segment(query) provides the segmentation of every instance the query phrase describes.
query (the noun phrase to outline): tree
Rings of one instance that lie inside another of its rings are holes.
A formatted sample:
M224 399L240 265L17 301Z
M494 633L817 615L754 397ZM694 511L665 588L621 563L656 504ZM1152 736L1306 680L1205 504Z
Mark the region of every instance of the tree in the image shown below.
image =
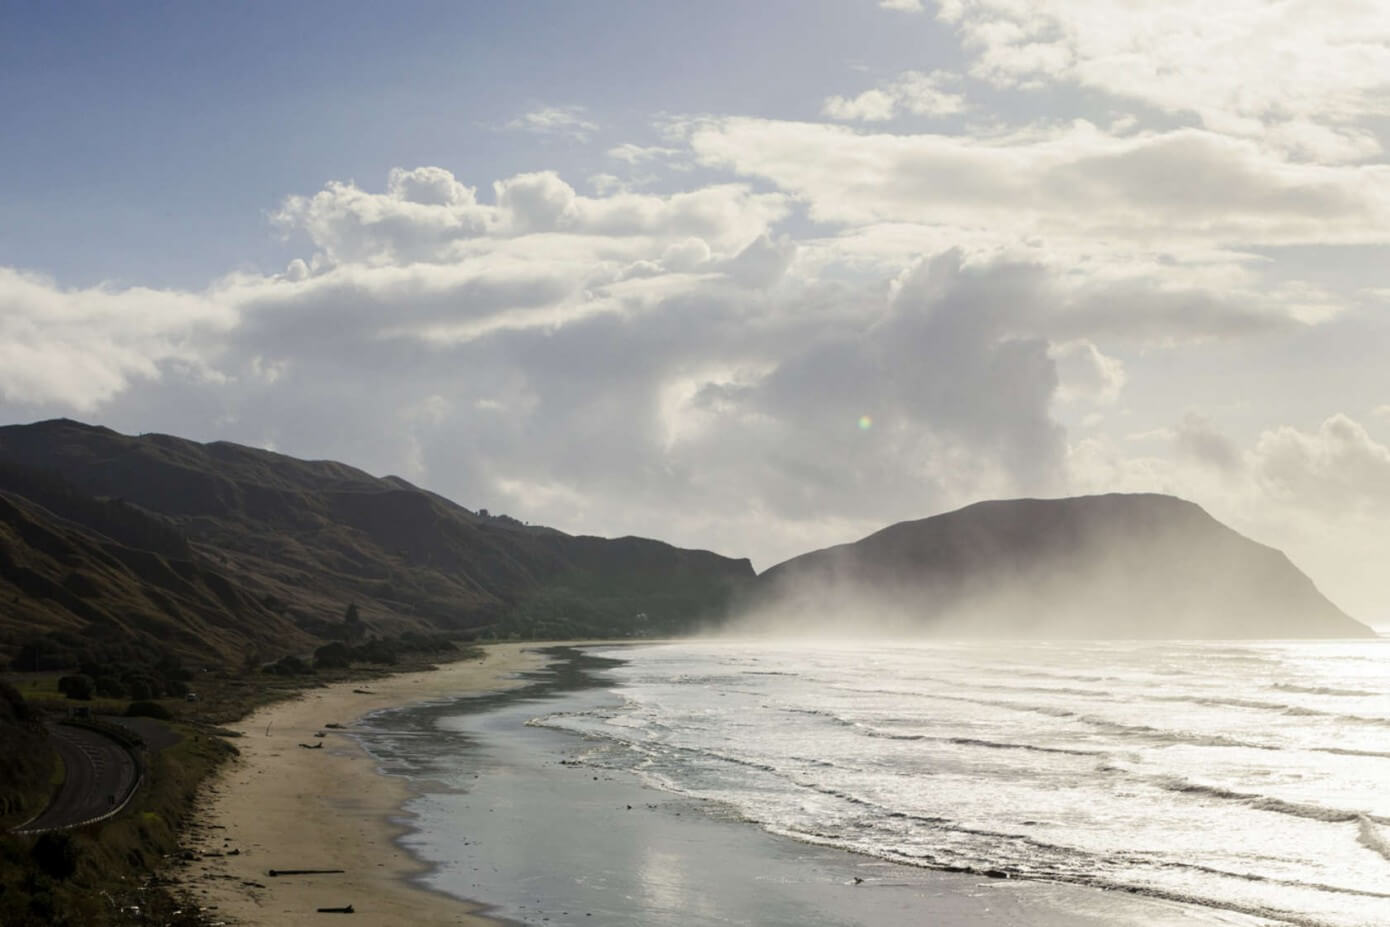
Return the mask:
M31 853L40 870L54 879L63 880L73 875L77 867L77 854L76 849L69 835L58 832L49 832L41 835L33 847Z
M314 664L317 669L337 669L349 667L351 655L347 646L341 642L334 641L319 648L314 652Z
M355 602L348 605L343 619L346 630L346 638L353 643L360 640L364 632L364 630L358 608Z
M94 693L94 683L91 677L80 674L61 677L58 681L58 688L67 698L75 700L91 700Z

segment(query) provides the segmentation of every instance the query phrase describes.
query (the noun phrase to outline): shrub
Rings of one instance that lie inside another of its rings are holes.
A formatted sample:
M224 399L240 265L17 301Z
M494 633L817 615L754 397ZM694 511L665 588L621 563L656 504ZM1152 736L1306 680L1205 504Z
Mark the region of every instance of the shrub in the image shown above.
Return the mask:
M324 645L316 650L314 656L314 664L317 669L337 669L349 667L351 660L351 655L347 646L339 641Z
M61 832L49 832L41 835L36 842L31 852L36 863L42 872L55 879L62 880L67 879L75 873L77 866L77 852L69 835Z
M127 717L148 717L163 720L172 720L172 713L165 707L155 701L132 701L123 714Z
M95 690L94 683L91 677L80 674L61 677L58 681L58 688L67 698L75 700L91 700Z
M34 714L19 690L7 682L0 680L0 709L0 718L8 718L20 723L24 723L33 720Z
M266 672L282 676L305 675L313 673L313 668L298 656L288 655L266 668Z

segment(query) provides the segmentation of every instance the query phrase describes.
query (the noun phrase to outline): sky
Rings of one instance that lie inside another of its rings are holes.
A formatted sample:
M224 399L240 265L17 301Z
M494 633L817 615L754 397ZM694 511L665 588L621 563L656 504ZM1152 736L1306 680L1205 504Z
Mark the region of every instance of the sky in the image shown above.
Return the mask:
M987 498L1149 491L1183 495L1250 537L1284 550L1336 603L1363 620L1390 623L1390 371L1390 4L1346 0L769 0L762 2L63 3L0 0L0 423L69 417L117 429L237 442L402 476L464 504L581 534L648 536L752 559L755 567Z

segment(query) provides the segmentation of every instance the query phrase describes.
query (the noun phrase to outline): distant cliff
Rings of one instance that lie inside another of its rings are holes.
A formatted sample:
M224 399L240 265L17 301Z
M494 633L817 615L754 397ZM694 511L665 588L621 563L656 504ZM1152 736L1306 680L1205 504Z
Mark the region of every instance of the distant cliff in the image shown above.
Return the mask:
M1048 500L987 501L932 518L896 524L858 541L796 557L761 573L746 603L747 619L791 630L801 627L854 634L856 627L912 633L1128 638L1317 638L1373 636L1373 632L1338 609L1281 552L1248 539L1220 523L1192 502L1157 494L1111 495Z
M56 634L60 649L98 641L109 650L133 638L166 645L186 658L225 663L306 651L329 640L433 632L527 637L665 635L685 632L724 614L730 595L754 579L750 562L644 539L580 537L463 507L396 477L377 478L339 462L303 460L225 442L202 444L166 435L127 436L69 420L0 428L0 664L37 635ZM343 620L353 605L353 627Z

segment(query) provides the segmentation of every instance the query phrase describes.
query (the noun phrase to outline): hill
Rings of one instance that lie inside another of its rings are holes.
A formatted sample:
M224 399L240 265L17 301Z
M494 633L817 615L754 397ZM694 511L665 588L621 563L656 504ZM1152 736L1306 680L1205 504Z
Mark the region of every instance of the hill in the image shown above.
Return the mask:
M896 524L856 542L801 555L763 572L748 597L745 621L755 626L827 630L843 634L878 629L912 633L1119 638L1267 638L1372 636L1372 631L1335 607L1281 552L1250 540L1218 522L1197 505L1167 495L1115 494L1051 500L1026 499L984 502L935 517Z
M166 435L129 436L65 419L0 428L0 603L0 656L11 656L39 631L71 650L74 640L160 641L186 660L231 664L304 651L328 640L409 634L527 636L615 636L679 633L722 613L731 594L754 578L750 563L637 538L578 537L465 508L397 477L378 478L337 462L303 460L225 442L202 444Z

